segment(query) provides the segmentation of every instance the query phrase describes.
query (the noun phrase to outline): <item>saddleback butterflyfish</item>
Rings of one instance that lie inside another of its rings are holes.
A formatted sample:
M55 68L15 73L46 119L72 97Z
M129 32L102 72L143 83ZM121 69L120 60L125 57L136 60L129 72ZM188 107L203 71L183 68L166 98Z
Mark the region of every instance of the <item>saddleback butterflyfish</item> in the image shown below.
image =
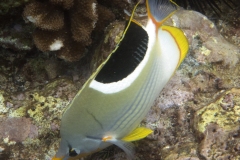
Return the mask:
M138 127L140 123L151 107L162 89L169 80L185 57L188 51L188 42L183 32L179 29L174 27L161 25L161 24L177 10L177 5L168 0L147 0L148 22L145 28L131 18L124 32L121 40L117 47L99 67L87 81L69 105L64 113L62 118L60 131L61 137L60 147L53 160L63 160L79 158L101 150L113 144L124 150L130 160L134 158L134 151L132 141L141 139L152 133L152 130L142 127Z

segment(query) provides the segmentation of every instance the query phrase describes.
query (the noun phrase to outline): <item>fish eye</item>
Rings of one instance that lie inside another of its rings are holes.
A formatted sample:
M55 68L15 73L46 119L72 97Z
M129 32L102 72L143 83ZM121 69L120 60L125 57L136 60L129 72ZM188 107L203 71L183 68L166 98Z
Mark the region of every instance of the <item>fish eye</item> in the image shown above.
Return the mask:
M78 155L79 153L80 155L80 150L76 148L70 148L69 151L69 155L70 157L74 157Z

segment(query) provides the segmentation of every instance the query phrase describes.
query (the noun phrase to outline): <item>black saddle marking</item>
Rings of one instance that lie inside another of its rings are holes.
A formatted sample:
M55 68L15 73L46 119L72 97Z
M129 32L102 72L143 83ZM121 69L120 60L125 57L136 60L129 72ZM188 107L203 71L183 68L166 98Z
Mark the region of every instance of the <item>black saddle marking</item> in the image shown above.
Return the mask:
M131 22L123 38L120 42L118 46L118 47L114 53L112 53L110 58L103 67L96 77L95 80L102 83L110 83L119 81L123 79L133 72L139 64L143 59L146 53L148 44L148 35L146 31L139 25L134 22Z

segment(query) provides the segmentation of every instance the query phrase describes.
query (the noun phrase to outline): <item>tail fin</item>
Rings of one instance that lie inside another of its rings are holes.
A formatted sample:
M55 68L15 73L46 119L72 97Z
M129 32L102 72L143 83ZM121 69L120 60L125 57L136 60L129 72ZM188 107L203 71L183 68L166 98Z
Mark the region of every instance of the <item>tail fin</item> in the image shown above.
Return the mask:
M160 25L176 11L178 7L172 0L146 0L147 9L148 13L148 17L152 20L154 24L158 26Z

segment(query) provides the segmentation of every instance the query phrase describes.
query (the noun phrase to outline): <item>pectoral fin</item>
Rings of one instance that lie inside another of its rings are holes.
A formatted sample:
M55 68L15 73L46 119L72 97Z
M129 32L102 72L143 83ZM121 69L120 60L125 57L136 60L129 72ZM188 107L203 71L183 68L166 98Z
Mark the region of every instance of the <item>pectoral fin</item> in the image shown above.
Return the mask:
M123 150L127 155L127 158L130 160L134 159L134 155L135 151L134 150L134 146L131 142L127 142L122 140L114 139L116 138L111 138L108 136L106 137L105 138L104 136L103 141L111 143L117 146Z

